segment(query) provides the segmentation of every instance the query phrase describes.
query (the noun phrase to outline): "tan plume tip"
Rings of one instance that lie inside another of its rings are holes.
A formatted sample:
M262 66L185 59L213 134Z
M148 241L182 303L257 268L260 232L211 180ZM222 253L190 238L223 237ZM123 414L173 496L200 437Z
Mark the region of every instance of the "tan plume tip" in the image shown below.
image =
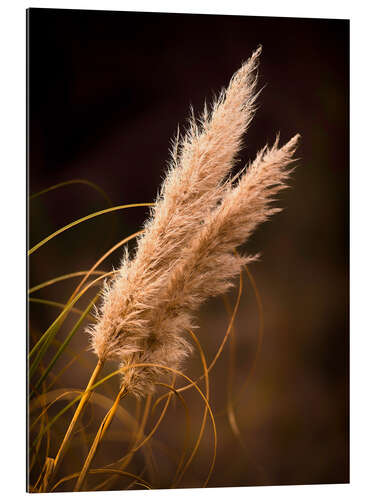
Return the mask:
M261 150L252 164L246 168L237 183L227 179L242 143L242 138L255 112L255 107L258 59L261 52L260 46L233 76L226 90L222 91L209 110L206 105L199 120L192 117L186 134L181 138L177 135L172 152L168 170L155 205L145 226L143 235L138 239L135 256L130 258L126 249L119 272L114 280L103 288L103 300L97 315L97 323L90 327L92 347L99 359L115 358L126 368L123 380L128 392L141 396L154 390L154 382L163 375L163 370L155 367L132 367L137 363L157 364L177 369L185 357L190 354L191 348L185 337L186 330L193 327L193 314L207 298L223 293L232 285L242 266L255 258L236 254L234 250L245 242L257 226L278 210L271 205L275 195L283 188L291 171L287 166L294 161L293 156L299 136L297 135L280 149L277 140L271 148L266 147Z

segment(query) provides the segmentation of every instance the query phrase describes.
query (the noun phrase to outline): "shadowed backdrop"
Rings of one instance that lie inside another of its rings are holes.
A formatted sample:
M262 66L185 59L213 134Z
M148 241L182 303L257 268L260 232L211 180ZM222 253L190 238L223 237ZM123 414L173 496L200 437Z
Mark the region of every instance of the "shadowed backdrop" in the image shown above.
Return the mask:
M286 209L260 228L246 246L247 252L262 252L261 261L250 266L263 302L265 325L264 340L253 375L235 410L242 443L233 433L225 413L229 355L227 349L212 373L212 405L218 419L219 437L217 463L209 486L244 486L258 484L294 484L342 482L349 481L348 390L348 230L348 183L349 21L333 20L30 9L28 13L29 53L29 194L70 179L87 179L101 186L114 205L153 201L163 178L171 143L179 125L183 130L192 105L197 113L219 91L259 44L264 48L260 59L258 111L246 135L237 170L278 133L282 143L298 132L303 136L297 154L300 159L289 189L281 194L278 205ZM54 239L29 258L30 286L58 275L88 268L117 241L140 229L148 210L139 208L107 215L85 223ZM108 206L106 199L87 185L75 184L53 191L29 202L29 231L30 247L66 223ZM256 352L258 313L251 286L244 280L245 289L236 323L236 373L233 383L233 394L246 377ZM199 338L210 360L225 331L226 312L220 299L206 304L199 315ZM213 444L209 431L182 485L197 486L204 480ZM34 303L30 310L33 330L43 332L58 312ZM160 432L160 441L173 448L181 441L177 413ZM89 375L76 365L64 375L65 386L83 388ZM71 284L64 283L38 296L65 302L71 293ZM81 331L72 341L72 349L87 349L87 335ZM119 264L122 252L116 251L101 268L108 269ZM104 447L96 462L101 466L111 459L111 449ZM198 354L189 365L193 373L200 374ZM87 360L94 365L94 356L87 351ZM159 484L163 486L163 465Z

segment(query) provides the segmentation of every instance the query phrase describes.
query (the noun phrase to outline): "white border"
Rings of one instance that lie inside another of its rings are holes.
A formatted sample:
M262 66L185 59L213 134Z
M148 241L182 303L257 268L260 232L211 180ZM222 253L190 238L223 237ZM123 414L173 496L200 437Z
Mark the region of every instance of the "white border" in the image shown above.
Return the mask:
M373 132L374 102L374 58L371 50L374 46L374 20L370 1L322 1L306 2L282 0L254 2L230 0L230 2L201 0L179 1L128 1L124 0L24 1L4 0L0 16L1 52L1 165L1 272L1 338L2 342L1 371L1 426L3 430L0 441L2 488L3 498L19 498L25 496L25 314L24 299L25 275L25 8L32 7L69 8L171 12L183 12L351 19L351 485L277 487L139 492L126 493L133 498L196 498L223 498L227 497L265 499L276 497L280 499L309 498L371 498L374 493L374 394L375 334L372 315L375 281L373 260L375 255L373 214L374 182ZM95 493L96 498L124 496L123 492ZM54 494L54 498L77 498L77 494Z

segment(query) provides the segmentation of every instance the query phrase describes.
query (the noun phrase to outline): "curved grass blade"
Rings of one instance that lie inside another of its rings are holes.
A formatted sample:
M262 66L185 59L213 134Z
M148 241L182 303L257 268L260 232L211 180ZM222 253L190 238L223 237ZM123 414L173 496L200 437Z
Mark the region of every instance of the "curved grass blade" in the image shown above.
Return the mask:
M236 352L235 350L236 342L235 328L233 327L232 333L229 340L229 365L228 369L227 390L227 412L229 424L232 431L234 435L239 442L242 447L245 448L244 442L241 435L237 421L234 409L233 402L233 383L235 376L235 365L236 367L235 358ZM223 297L224 303L229 316L232 314L231 306L227 297Z
M185 434L183 451L181 455L180 459L178 463L174 478L173 477L172 485L179 475L179 474L184 462L184 460L187 454L188 444L190 440L190 427L191 429L189 409L187 404L184 398L180 393L176 391L176 388L170 385L162 383L158 383L157 385L163 386L167 388L174 393L181 402L184 408L186 425L185 430Z
M103 255L85 275L71 296L68 302L67 306L72 303L73 298L75 302L77 299L76 295L91 273L93 273L96 267L109 255L117 248L134 238L143 232L139 231L127 237L119 242ZM52 339L56 334L65 318L64 314L61 314L50 327L53 330L52 335ZM44 341L43 336L42 336L30 352L29 354L29 358L39 349L41 349ZM105 273L101 275L101 279L102 278L106 277L109 273ZM89 286L90 286L99 280L100 278L95 279ZM43 347L44 351L42 354L42 356L47 349L48 345ZM34 364L33 362L32 369L35 372ZM82 292L77 296L79 297L85 292ZM47 336L48 330L43 334ZM110 273L114 273L118 271L114 271ZM87 290L88 286L84 289ZM61 319L61 323L58 322ZM55 324L57 322L59 323Z
M94 265L86 273L83 278L77 286L71 296L70 300L76 295L86 281L90 276L90 275L95 273L96 268L110 255L117 249L123 245L124 245L129 241L137 237L144 232L144 230L140 230L125 238L121 240L112 247L96 261Z
M30 378L37 368L40 361L48 348L50 343L56 334L60 326L66 315L83 294L92 286L101 280L108 276L115 274L118 271L112 271L99 277L92 281L71 301L66 305L64 309L56 319L50 326L35 345L33 349L29 352L29 359L37 352L35 359L30 369Z
M182 470L179 474L175 481L172 483L172 487L175 487L181 480L183 476L186 472L198 450L200 443L201 442L206 424L208 407L209 406L205 406L201 425L198 437L192 452L191 453ZM209 400L210 387L209 384L209 378L206 359L204 353L204 352L198 339L192 330L189 329L188 331L198 348L200 355L203 367L205 380L206 392L206 396L207 403ZM206 486L212 473L216 458L216 440L214 446L214 452L212 462L209 471L208 475L203 486L204 487Z
M105 191L99 186L95 183L91 181L84 179L73 179L71 180L62 182L49 187L31 195L30 195L29 199L30 201L46 193L69 185L76 184L83 184L87 185L91 187L102 195L106 200L111 207L113 204L111 200Z
M135 430L134 444L131 449L135 447L138 442L144 437L144 430L149 416L151 404L152 396L148 395L146 398L146 400L141 422ZM117 466L118 469L123 470L129 465L134 454L128 451L125 455L115 462L107 466L112 467ZM94 490L102 490L106 491L110 489L113 483L116 478L112 476L103 481L94 488ZM140 417L140 404L138 399L137 401L137 412L135 417L135 421L139 423ZM145 454L145 459L150 462L150 456L143 451Z
M85 481L85 479L98 447L111 423L115 415L117 408L120 404L120 400L126 395L126 390L123 385L120 389L112 406L105 416L99 428L94 440L92 444L89 452L86 457L84 464L80 472L76 483L73 491L80 491Z
M27 252L29 256L41 247L54 238L65 231L81 223L104 214L124 209L139 207L150 207L154 205L153 203L136 203L134 204L129 204L117 206L106 209L96 212L90 214L74 221L51 234L38 243Z
M153 366L159 368L164 369L182 377L189 382L192 386L199 394L205 404L208 408L209 415L212 423L213 428L215 447L216 451L217 435L215 419L213 415L211 407L208 402L206 397L202 391L196 383L189 377L180 371L167 366L161 365L154 363L138 363L136 364L127 366L116 370L110 373L92 385L90 389L92 391L101 385L115 376L118 375L126 370L134 368L141 367ZM80 400L84 393L84 391L80 391L80 394L60 411L49 423L47 427L49 428L72 406L78 401Z
M33 297L29 297L29 302L34 303L51 306L63 310L66 306L67 305L56 301L52 301L50 300L37 297L37 298ZM80 315L84 314L83 313L83 311L77 308L73 307L70 311ZM96 319L93 317L92 315L92 319Z
M141 486L143 486L148 489L152 488L150 484L145 481L144 479L139 476L132 473L116 469L108 468L103 468L99 469L92 469L87 472L90 474L115 474L132 478L137 480ZM55 490L58 486L66 482L75 478L79 477L80 473L81 472L77 472L65 477L61 479L55 484L51 490L51 492Z
M75 334L85 319L88 315L91 309L100 296L100 293L98 293L89 304L78 320L73 327L59 348L48 366L39 379L34 388L34 390L31 394L30 399L32 396L34 391L36 391L48 375L51 370L62 353L68 345Z
M54 284L68 279L85 275L89 272L87 271L78 271L76 272L75 272L63 275L57 277L44 282L29 289L28 292L30 294L35 292L41 289ZM104 274L105 274L105 271L97 270L96 271L92 271L91 274L99 275Z

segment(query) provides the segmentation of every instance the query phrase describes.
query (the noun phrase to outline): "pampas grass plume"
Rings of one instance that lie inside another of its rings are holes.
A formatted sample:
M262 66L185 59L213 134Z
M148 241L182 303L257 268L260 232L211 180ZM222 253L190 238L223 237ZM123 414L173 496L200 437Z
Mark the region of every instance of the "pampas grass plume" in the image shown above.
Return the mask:
M285 146L278 148L278 138L271 148L266 147L261 150L252 164L248 165L238 181L234 183L228 177L242 144L242 138L254 115L255 107L258 58L261 51L259 47L233 76L227 89L221 92L210 109L205 105L202 116L196 120L192 112L189 128L184 137L177 136L172 149L169 168L152 212L137 243L135 256L131 258L126 250L119 272L112 282L104 286L102 303L97 313L97 322L89 328L92 347L100 360L115 359L125 368L122 383L128 392L138 396L152 392L158 379L162 376L163 370L149 366L133 368L134 363L152 363L177 369L192 350L186 338L186 330L194 327L194 313L206 299L224 293L233 283L243 265L253 260L251 256L241 256L234 250L246 241L257 226L278 210L271 205L275 195L284 187L291 170L287 167L293 160L293 156L299 136L295 136Z

